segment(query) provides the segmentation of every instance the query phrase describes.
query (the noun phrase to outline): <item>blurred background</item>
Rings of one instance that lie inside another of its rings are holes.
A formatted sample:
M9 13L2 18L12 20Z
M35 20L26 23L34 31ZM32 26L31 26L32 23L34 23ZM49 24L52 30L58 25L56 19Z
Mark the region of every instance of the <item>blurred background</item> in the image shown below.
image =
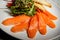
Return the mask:
M20 40L18 39L17 39L7 34L3 31L0 29L0 40Z

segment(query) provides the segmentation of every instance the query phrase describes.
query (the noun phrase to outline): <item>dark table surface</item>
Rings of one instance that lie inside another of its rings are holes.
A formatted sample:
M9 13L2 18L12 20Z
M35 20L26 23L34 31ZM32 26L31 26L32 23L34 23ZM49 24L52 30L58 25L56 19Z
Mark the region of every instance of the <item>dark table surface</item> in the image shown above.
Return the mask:
M18 39L17 39L7 34L3 31L0 29L0 40L20 40Z
M21 40L16 38L15 38L7 34L3 31L0 29L0 40ZM52 40L60 40L60 36L54 39Z

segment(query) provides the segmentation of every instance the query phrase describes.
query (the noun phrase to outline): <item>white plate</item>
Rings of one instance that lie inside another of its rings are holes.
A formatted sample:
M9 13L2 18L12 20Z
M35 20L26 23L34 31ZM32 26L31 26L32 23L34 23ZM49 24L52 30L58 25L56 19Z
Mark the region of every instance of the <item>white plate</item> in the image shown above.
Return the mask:
M48 11L50 11L52 14L58 17L58 19L56 21L53 22L56 24L56 28L55 29L51 29L51 28L47 27L47 30L48 30L47 34L44 36L43 35L39 34L39 32L37 34L35 38L31 39L27 37L27 35L25 31L23 32L14 33L10 31L10 30L12 26L5 26L1 24L3 20L5 20L6 18L10 18L11 17L8 12L10 11L8 9L0 9L0 28L5 32L8 34L16 38L18 38L18 39L23 39L23 40L48 40L54 38L55 36L58 36L60 34L60 16L59 16L60 15L60 9L56 6L56 4L51 0L47 1L50 2L52 4L52 8L45 7ZM6 4L6 2L3 3L3 6L2 3L1 3L2 1L0 1L0 5L1 7L0 8L6 8L6 5L4 5L4 4ZM2 6L1 5L2 5ZM7 11L7 12L6 12Z

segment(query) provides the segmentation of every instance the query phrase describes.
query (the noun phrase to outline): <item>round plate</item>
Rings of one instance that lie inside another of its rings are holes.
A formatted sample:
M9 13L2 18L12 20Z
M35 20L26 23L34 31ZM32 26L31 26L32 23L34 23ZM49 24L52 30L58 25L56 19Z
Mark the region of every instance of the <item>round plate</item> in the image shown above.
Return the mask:
M31 39L30 40L48 40L54 38L54 37L59 35L60 31L60 15L59 17L60 13L60 10L52 0L47 1L50 2L52 4L52 8L45 7L46 9L54 15L58 17L58 19L56 20L54 20L55 25L56 23L56 28L55 29L49 28L51 27L47 26L47 31L48 31L46 35L42 35L38 32L37 31L36 37L32 39L28 38L26 32L26 31L15 33L11 32L10 30L12 26L13 25L9 26L4 26L2 23L2 21L8 18L13 17L9 15L9 10L7 9L3 9L8 7L6 7L6 2L3 1L0 1L0 5L2 5L0 8L0 27L3 31L12 36L19 39L27 40ZM3 2L3 4L1 3Z

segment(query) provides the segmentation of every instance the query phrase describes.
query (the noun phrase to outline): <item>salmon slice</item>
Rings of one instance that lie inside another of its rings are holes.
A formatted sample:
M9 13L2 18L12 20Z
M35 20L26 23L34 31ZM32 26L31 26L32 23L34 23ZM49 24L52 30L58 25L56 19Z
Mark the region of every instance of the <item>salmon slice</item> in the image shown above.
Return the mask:
M8 25L17 24L25 21L29 19L30 19L30 17L25 15L19 15L21 16L12 17L14 18L9 18L3 21L2 24L4 25Z
M57 27L56 26L53 21L48 18L43 12L42 14L43 18L45 22L49 27L53 28Z
M39 32L43 35L45 35L47 33L46 24L41 14L43 13L40 12L39 14L37 11L38 21L38 26L39 24L38 28Z
M56 20L57 18L57 17L53 15L49 12L48 12L46 9L43 13L49 18L52 20ZM38 9L37 10L40 14L40 9Z
M44 14L46 14L50 19L55 20L57 19L57 17L53 15L49 12L46 10L45 10Z
M17 32L22 31L25 29L27 30L28 29L29 21L30 19L26 21L21 23L22 24L18 24L13 27L12 27L11 31L13 32Z
M31 20L30 23L29 27L27 31L28 37L30 38L34 38L37 32L38 22L37 17L38 16L34 15Z

